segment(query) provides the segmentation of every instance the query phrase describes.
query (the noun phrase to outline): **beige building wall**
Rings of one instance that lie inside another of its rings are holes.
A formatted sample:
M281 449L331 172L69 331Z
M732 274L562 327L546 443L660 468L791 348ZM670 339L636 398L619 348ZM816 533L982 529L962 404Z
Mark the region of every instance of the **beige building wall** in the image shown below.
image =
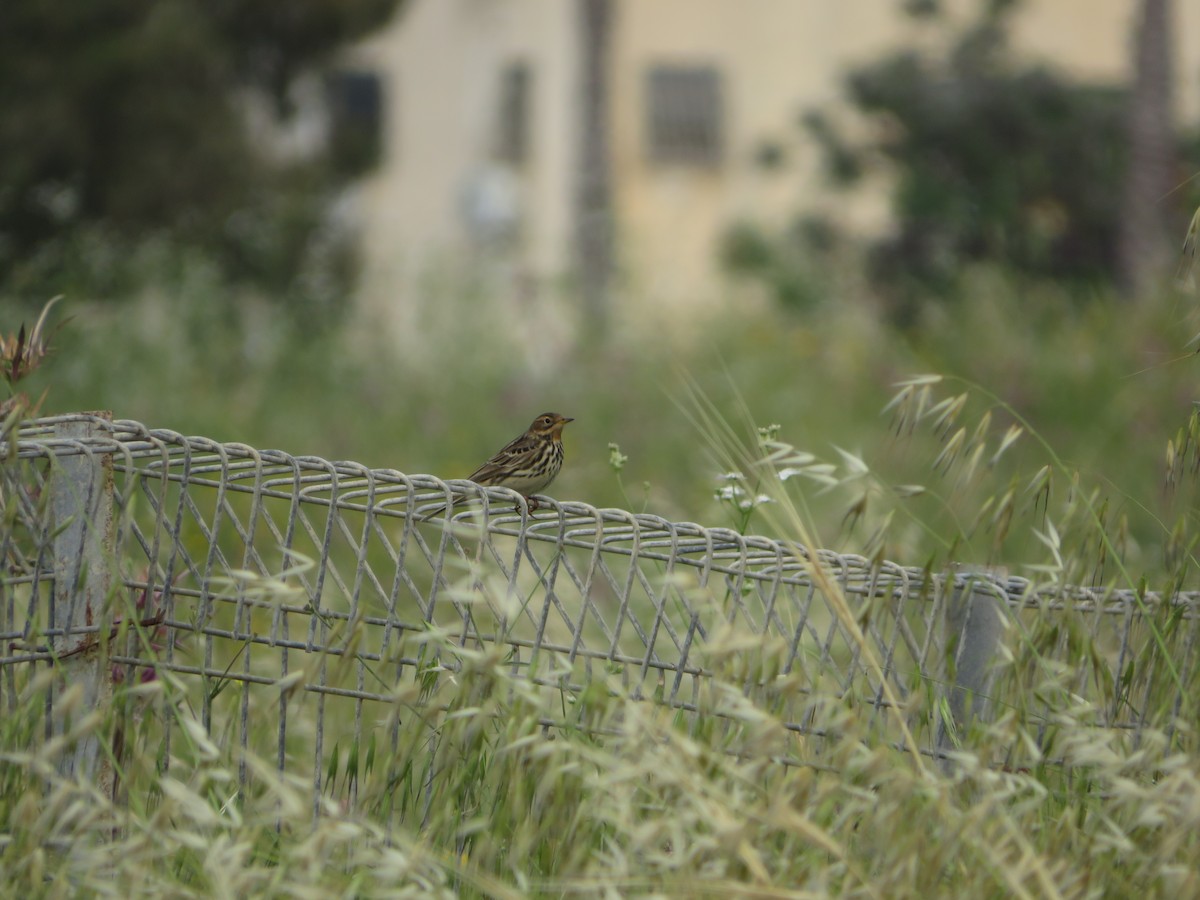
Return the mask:
M901 13L896 0L617 0L612 44L611 128L622 302L626 311L659 309L672 314L721 304L727 293L713 256L721 233L739 217L782 223L801 209L836 209L853 228L878 228L887 218L884 192L859 196L851 206L822 186L817 149L796 124L803 110L835 104L845 70L929 35ZM495 293L556 294L569 267L578 91L577 0L413 0L396 24L360 49L359 59L383 74L385 95L385 164L362 188L358 206L366 263L361 300L369 313L409 333L419 309L438 300L439 285L479 268L495 277ZM1027 0L1015 17L1014 43L1027 55L1086 77L1116 81L1129 73L1131 0ZM724 153L716 166L654 163L646 151L646 71L655 64L712 65L722 73ZM513 61L524 61L532 74L527 158L517 167L493 162L501 71ZM1178 110L1184 121L1200 120L1200 3L1176 3ZM481 239L470 208L513 220L501 240ZM754 161L763 142L775 142L786 150L782 166L768 171ZM979 6L975 0L958 0L950 5L963 15Z
M862 196L847 210L845 197L832 198L822 188L818 149L806 140L798 123L803 111L837 102L842 72L914 37L894 0L855 0L851 2L796 2L792 0L753 0L742 3L661 0L623 5L614 65L614 167L623 262L635 295L657 304L701 306L721 300L723 284L716 260L717 244L727 225L742 218L782 224L802 208L837 203L847 217L868 227L879 224L884 212L884 195ZM725 146L721 164L716 168L651 163L646 152L645 73L652 65L708 64L722 73ZM756 155L766 141L783 148L781 165L768 169L756 163Z
M357 50L356 62L381 72L385 99L384 164L362 186L358 203L367 271L364 280L364 300L385 312L414 302L426 273L460 269L473 251L464 221L464 206L471 188L487 176L495 128L498 73L505 64L518 59L526 60L534 73L529 161L515 175L513 186L525 225L520 251L538 270L551 271L564 255L568 210L561 201L569 189L571 150L567 111L572 100L574 48L570 45L570 5L552 0L493 2L486 0L414 0L397 24Z

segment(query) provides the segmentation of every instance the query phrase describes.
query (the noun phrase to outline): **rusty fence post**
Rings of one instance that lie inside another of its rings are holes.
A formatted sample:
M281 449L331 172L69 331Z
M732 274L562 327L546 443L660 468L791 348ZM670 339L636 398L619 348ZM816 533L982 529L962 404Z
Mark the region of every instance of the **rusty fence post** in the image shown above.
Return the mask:
M112 707L113 685L108 658L108 634L113 618L111 603L114 580L114 490L112 453L87 449L58 456L49 481L50 501L54 527L54 586L49 625L62 690L82 684L84 716L96 711L105 716ZM93 728L64 753L57 765L62 776L91 782L108 797L113 796L113 767L110 753L102 744L104 728ZM58 423L55 437L61 440L86 442L89 438L109 436L100 421L93 419ZM49 706L48 732L54 739L70 732L73 720L53 698ZM99 413L95 416L111 421L111 413Z

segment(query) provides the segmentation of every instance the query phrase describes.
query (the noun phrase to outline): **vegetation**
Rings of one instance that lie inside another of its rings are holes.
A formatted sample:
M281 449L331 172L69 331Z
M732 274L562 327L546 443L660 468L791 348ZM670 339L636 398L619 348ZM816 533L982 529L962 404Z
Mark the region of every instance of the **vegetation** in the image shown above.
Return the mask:
M1137 306L1117 302L1094 241L1077 253L1044 228L1066 219L1110 235L1086 179L1109 183L1110 96L1097 93L1059 124L1089 137L1064 144L1073 165L1053 176L1021 170L993 193L971 153L956 155L961 183L948 194L919 162L940 128L968 137L979 110L928 122L930 72L894 59L860 82L862 96L925 124L891 147L904 172L905 227L950 227L907 237L919 286L944 300L919 310L920 330L894 328L896 301L833 269L814 276L805 253L838 248L829 229L807 222L801 251L744 230L729 259L772 276L805 317L746 312L711 323L707 344L675 344L656 333L572 349L520 335L481 297L444 291L437 312L399 352L349 322L320 334L246 290L224 250L246 251L246 234L262 236L244 270L304 279L288 266L311 249L324 173L292 169L305 190L279 193L250 166L226 174L217 163L242 143L210 78L228 70L280 101L295 70L396 5L319 2L267 29L246 4L116 4L51 20L24 2L0 12L0 51L31 24L89 38L61 61L82 90L112 43L164 28L176 42L147 42L150 63L168 52L204 111L215 105L211 171L235 183L171 198L196 214L164 224L134 170L117 165L109 197L44 146L35 158L62 163L0 196L0 265L15 296L65 282L85 287L23 329L5 304L0 329L0 440L30 414L106 409L154 427L416 473L463 476L544 408L574 416L555 496L773 536L938 573L957 563L1002 568L1043 590L1006 620L986 717L960 729L946 701L945 674L879 658L871 633L911 615L844 592L833 572L803 556L827 627L846 637L845 654L817 654L806 672L786 668L789 647L729 616L730 584L678 586L707 631L693 658L708 672L691 711L662 704L662 685L633 681L616 661L588 660L590 681L552 670L536 685L497 645L465 646L433 622L395 638L420 675L371 702L299 690L315 671L347 672L354 656L291 650L295 668L241 692L229 678L165 672L135 679L113 669L111 707L88 708L80 686L40 662L0 666L0 894L7 896L314 896L1179 897L1200 895L1200 764L1194 610L1147 595L1197 589L1200 425L1194 378L1200 321L1192 296L1164 292ZM984 30L951 61L989 115L1043 135L1022 104L1081 100L1046 74L969 68L996 60ZM11 478L20 463L0 453L0 621L19 622L34 586L15 580L18 512L48 501ZM165 636L148 592L114 596L114 637L160 647ZM111 755L119 800L57 765L93 736ZM262 604L246 618L299 600L282 574L241 576L238 597ZM1134 599L1119 617L1070 607L1071 585L1126 591ZM206 31L259 37L291 23L295 57L259 40L201 43ZM15 45L0 55L0 83L29 82L32 58ZM471 576L450 590L486 618L484 587ZM151 102L123 114L168 116L147 126L171 144L170 110ZM25 131L56 107L17 106ZM104 145L33 127L61 147ZM934 728L948 733L945 759L926 754ZM1049 192L1048 206L1014 206L1033 186ZM50 687L65 735L46 728ZM344 622L346 647L355 647L368 625ZM839 677L852 662L865 679L846 687ZM278 197L296 221L257 205ZM29 648L17 629L0 654ZM1137 728L1100 728L1110 714ZM286 747L273 725L287 713ZM320 620L302 605L284 615Z
M134 293L146 271L146 257L181 264L200 259L220 271L231 287L252 285L310 315L343 294L350 281L352 248L345 235L332 234L327 218L329 203L350 176L330 146L316 145L297 155L277 152L278 135L304 105L301 75L317 81L338 49L385 23L401 6L400 0L297 0L286 7L240 2L101 0L84 4L10 0L0 10L0 93L5 111L0 140L0 295L36 308L50 292L113 300Z
M722 471L686 415L689 379L731 421L740 421L743 402L755 426L776 423L782 438L842 467L841 449L862 458L884 484L924 484L930 491L907 501L870 491L869 514L895 506L936 524L965 560L1020 559L1039 545L1029 532L1009 533L1000 547L968 527L992 489L1024 486L1052 457L1030 434L1037 432L1070 468L1109 497L1114 514L1128 521L1130 550L1145 565L1160 559L1168 526L1189 509L1191 494L1164 491L1166 441L1187 423L1194 391L1187 340L1199 330L1190 304L1172 298L1134 310L1100 300L1081 308L1065 302L1053 286L1033 293L999 273L976 273L967 299L930 317L918 344L881 324L865 297L831 298L803 320L741 315L713 326L711 342L690 349L647 338L563 356L539 372L517 335L505 339L468 296L443 299L443 320L426 324L424 346L398 356L360 336L329 334L317 341L250 307L224 308L214 294L220 286L202 269L169 294L119 306L67 304L74 321L61 334L53 368L36 373L27 392L34 397L54 379L46 410L105 409L161 427L406 471L462 477L545 407L576 416L567 438L567 465L555 485L555 495L706 523L729 521L727 507L714 497ZM993 467L982 466L987 489L975 494L929 465L943 450L937 435L924 430L896 434L891 412L881 415L902 380L928 371L946 375L949 394L967 393L966 422L990 413L988 440L1000 440L1013 423L1025 434ZM861 497L848 487L831 491L816 485L808 492L822 544L838 549L861 550L871 529L844 517ZM892 559L920 559L947 548L917 530L892 533L885 550ZM627 457L619 485L609 466L609 442ZM1055 498L1067 496L1073 475L1063 473L1053 484ZM759 518L748 528L770 527Z
M350 746L327 733L322 813L314 822L311 770L278 775L264 753L274 736L252 724L248 765L256 791L238 794L243 759L233 745L234 718L199 724L194 685L169 676L118 690L118 699L172 709L179 726L169 778L156 775L157 716L132 719L129 803L116 804L56 774L53 760L71 741L29 750L44 709L38 680L23 683L0 727L0 865L8 892L52 896L108 885L121 892L493 896L635 893L700 896L1190 895L1200 887L1194 862L1200 792L1187 683L1187 620L1151 616L1130 634L1128 670L1112 670L1105 641L1072 613L1043 609L1013 622L992 701L1013 712L963 734L951 767L880 740L830 680L812 699L813 725L830 736L816 765L783 766L779 758L807 756L769 698L801 687L775 675L785 649L733 628L705 643L712 704L733 703L734 716L689 716L636 699L613 678L578 706L514 677L503 655L426 640L467 667L460 678L436 678L439 705L401 691L394 706L368 711L379 734L403 721L396 745ZM1044 304L1036 321L1003 274L976 275L968 298L933 318L917 346L870 317L866 300L824 304L802 322L743 316L712 330L721 337L695 351L648 341L596 348L539 377L487 323L456 316L434 347L487 347L432 370L425 359L343 352L339 342L266 329L249 312L196 301L210 288L202 271L148 308L75 306L56 355L22 385L31 397L52 382L45 411L108 407L156 426L419 472L461 475L542 406L576 415L556 495L624 506L940 569L952 560L1002 565L1041 584L1095 583L1135 589L1195 586L1196 425L1188 337L1200 331L1191 305ZM1139 735L1095 729L1096 709L1137 699L1145 725ZM850 627L862 612L827 582L828 601ZM312 701L287 696L293 725L302 734ZM1094 701L1082 702L1075 687L1086 659ZM80 710L79 734L110 726ZM417 775L427 763L438 776L427 786ZM232 324L241 342L217 340ZM1052 718L1031 715L1034 697Z
M1081 83L1044 64L1023 61L1007 40L1009 17L1019 3L986 1L976 22L958 33L934 4L913 4L913 12L950 47L941 56L906 49L853 70L845 79L845 95L859 128L848 129L844 110L806 110L800 118L804 140L819 146L830 182L849 190L869 176L889 180L893 223L886 233L867 242L867 269L872 286L896 322L914 327L926 306L940 306L972 296L965 281L976 266L1003 266L1012 278L1031 284L1052 280L1061 302L1088 303L1096 291L1127 275L1118 271L1123 195L1119 189L1129 165L1129 89L1119 84ZM833 222L805 217L778 235L743 222L728 233L724 255L729 270L764 281L784 306L803 308L822 293L830 253L850 240ZM1183 212L1200 201L1186 177L1200 162L1195 135L1176 140L1175 155L1183 164L1171 170L1170 194L1156 197L1152 212L1167 221L1172 234L1184 226ZM849 137L847 131L865 132L865 136Z

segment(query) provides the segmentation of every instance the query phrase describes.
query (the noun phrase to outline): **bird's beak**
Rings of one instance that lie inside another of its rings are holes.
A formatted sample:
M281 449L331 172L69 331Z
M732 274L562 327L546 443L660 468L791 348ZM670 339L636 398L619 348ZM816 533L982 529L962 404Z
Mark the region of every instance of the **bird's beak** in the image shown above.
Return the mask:
M573 422L575 418L569 417L560 417L562 424Z

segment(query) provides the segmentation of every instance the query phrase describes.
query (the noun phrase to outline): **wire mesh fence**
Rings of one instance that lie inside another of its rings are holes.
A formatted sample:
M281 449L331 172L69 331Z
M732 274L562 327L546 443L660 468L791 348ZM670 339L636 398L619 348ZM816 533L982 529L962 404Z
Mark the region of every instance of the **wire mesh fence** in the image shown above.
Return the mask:
M1094 703L1093 725L1136 733L1150 721L1193 714L1197 596L1034 583L995 572L929 571L651 516L543 498L535 511L511 491L215 441L92 414L32 420L4 448L0 597L0 717L17 709L29 684L51 665L67 677L50 684L42 728L29 741L46 743L71 727L55 711L57 696L73 682L86 684L85 706L102 704L115 688L171 677L211 737L287 772L311 775L317 795L369 747L411 741L410 727L437 735L430 716L446 710L447 687L471 676L474 656L495 653L513 678L554 698L562 716L543 716L543 729L588 728L588 691L616 692L673 710L683 724L737 714L736 705L707 691L716 674L783 721L795 738L782 762L820 766L827 736L819 705L834 702L856 709L878 741L896 742L901 721L928 755L944 755L973 715L985 715L994 663L1005 645L1034 645L1041 660L1063 667L1072 696ZM145 750L162 770L172 764L172 742L186 738L165 705ZM80 746L70 765L108 779L105 748ZM1040 696L1020 711L1027 723L1053 728L1052 700ZM1148 691L1161 665L1174 667L1176 689L1165 699ZM735 654L713 652L729 633L753 637ZM1159 654L1147 660L1142 633L1157 629ZM440 511L454 491L471 502ZM840 612L835 595L844 596L853 619Z

